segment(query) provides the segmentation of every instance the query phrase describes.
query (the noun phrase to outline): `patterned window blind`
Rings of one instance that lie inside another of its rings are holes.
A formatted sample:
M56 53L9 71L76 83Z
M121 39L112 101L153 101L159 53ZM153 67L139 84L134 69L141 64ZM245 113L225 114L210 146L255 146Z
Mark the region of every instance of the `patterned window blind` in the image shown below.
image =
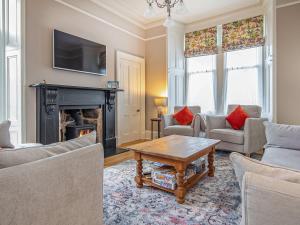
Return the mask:
M265 17L261 16L254 17L229 23L222 25L223 30L222 41L222 48L224 52L254 47L263 46L265 42L264 33L264 18Z
M202 30L186 33L185 38L185 57L193 57L200 56L217 54L217 27L213 27Z

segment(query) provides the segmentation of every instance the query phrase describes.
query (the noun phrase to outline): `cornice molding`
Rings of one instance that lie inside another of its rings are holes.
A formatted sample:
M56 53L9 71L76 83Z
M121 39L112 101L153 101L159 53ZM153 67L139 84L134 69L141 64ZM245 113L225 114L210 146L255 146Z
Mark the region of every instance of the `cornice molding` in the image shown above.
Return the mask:
M296 5L294 4L299 4L300 2L300 0L295 0L297 1L293 1L288 3L283 4L279 4L275 7L278 8L276 9L290 6Z
M257 4L249 7L247 7L237 10L231 11L230 13L226 13L211 17L204 20L197 21L186 25L186 32L191 32L200 29L204 29L213 26L233 21L235 20L227 19L234 15L235 18L238 17L238 19L242 19L246 18L250 16L255 16L260 14L263 13L263 2L265 1L261 1Z
M54 0L54 1L63 5L67 7L85 15L96 20L116 29L127 34L128 35L143 41L148 41L165 37L167 36L166 34L154 36L153 37L145 38L141 36L127 30L106 20L95 15L87 11L73 5L68 3L63 0Z
M143 41L149 41L161 38L163 38L167 37L167 34L163 34L150 37L144 37L140 35L130 31L118 25L114 24L107 20L98 16L78 7L63 0L53 0L56 2L85 15L98 21L103 23L128 35ZM258 4L254 6L246 7L240 10L231 11L231 12L208 18L204 20L197 21L193 23L187 24L183 24L185 27L186 32L191 32L189 31L197 30L197 27L205 28L205 26L209 27L208 26L209 21L221 21L226 19L223 19L235 13L244 14L244 12L254 10L252 11L258 10L256 11L262 10L263 6L266 1L267 0L261 0ZM143 27L136 25L138 24L133 24L145 30L158 27L163 25L163 21L158 21L158 22L151 24L153 25L141 26ZM111 12L112 11L106 8L104 9L106 9ZM97 4L101 7L102 4ZM127 18L127 21L132 20ZM295 2L300 2L300 0L299 0ZM126 19L122 17L121 15L121 18ZM94 0L90 1L94 2ZM115 13L113 14L116 14L116 10ZM116 15L120 16L119 14Z
M145 30L147 29L143 24L128 17L121 13L120 13L115 9L114 9L111 7L101 2L94 0L89 0L93 3L101 7L102 8L103 8L112 13L115 15L116 15L121 18L124 19L134 25L138 26L138 27L143 29Z
M155 21L147 23L144 23L136 21L133 19L128 17L122 13L119 12L106 4L96 0L90 0L90 1L99 6L103 8L120 17L144 30L148 30L149 29L158 27L163 25L164 21L164 19L162 19ZM229 15L236 12L237 11L248 9L259 6L259 7L263 7L265 3L268 0L259 0L259 2L255 5L250 6L246 7L240 9L227 12L223 14L216 15L211 17L198 20L195 21L190 23L182 23L188 26L192 24L200 23L204 21L206 21L213 18L219 17L222 15ZM131 15L135 16L132 14L131 14Z

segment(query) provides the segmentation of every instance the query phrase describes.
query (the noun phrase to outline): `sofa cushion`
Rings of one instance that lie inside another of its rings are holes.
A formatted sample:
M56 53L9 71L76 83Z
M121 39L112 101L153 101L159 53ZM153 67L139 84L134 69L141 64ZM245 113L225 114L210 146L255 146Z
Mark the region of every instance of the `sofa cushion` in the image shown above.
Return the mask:
M269 122L264 122L264 123L266 129L267 147L275 147L293 149L300 150L300 126L292 125L277 124Z
M0 149L0 169L26 163L35 161L63 153L84 147L91 145L96 143L96 131L91 133L75 139L64 142L56 143L48 145L40 146L28 147L16 149Z
M248 114L249 118L260 118L261 116L261 110L262 110L260 106L254 105L241 105L241 106L246 113ZM227 114L229 114L239 105L228 105L227 112ZM227 128L231 128L231 126L226 120L226 126ZM240 128L243 129L243 128L244 127Z
M195 115L198 113L201 113L201 107L199 106L187 106L191 112ZM176 113L182 110L185 106L175 106L174 109L174 113ZM172 124L175 125L180 125L176 120L176 119L172 117ZM192 124L193 126L193 121Z
M278 148L267 148L263 156L262 161L263 162L289 168L299 170L300 172L300 151L288 149Z
M2 121L4 122L0 123L0 148L13 148L14 146L11 142L9 129L11 124L11 122L7 120L8 121Z
M247 113L245 112L241 106L238 106L237 108L226 117L226 121L230 124L232 128L236 130L240 130L243 126L244 127L246 119L249 117Z
M258 174L269 177L278 178L276 179L288 181L294 183L300 183L300 171L269 164L253 159L244 156L238 153L231 153L230 155L230 159L233 165L240 187L241 187L243 178L245 172L250 172Z
M261 116L261 108L260 106L252 105L241 105L241 106L246 113L248 114L249 118L260 118ZM227 114L229 114L239 105L228 105Z
M53 155L58 154L64 153L70 151L88 146L94 144L96 144L96 131L94 131L90 133L74 139L63 142L59 142L44 146L44 150L48 152Z
M240 130L226 129L214 129L209 132L209 137L213 139L217 139L222 141L237 144L241 144L241 146L244 142L244 131Z
M193 136L193 132L194 132L192 127L191 126L177 125L173 125L175 126L170 126L165 128L163 132L164 134L164 136L174 135L174 134L186 136Z
M194 116L192 112L190 111L188 107L184 107L183 109L173 115L173 118L181 125L187 125L192 123Z

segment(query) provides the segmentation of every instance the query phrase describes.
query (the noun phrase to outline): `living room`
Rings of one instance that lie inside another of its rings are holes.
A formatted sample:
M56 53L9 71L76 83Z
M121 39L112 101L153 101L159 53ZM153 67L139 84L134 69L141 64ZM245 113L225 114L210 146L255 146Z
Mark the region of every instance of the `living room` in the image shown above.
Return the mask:
M2 0L0 4L1 13L0 34L0 195L0 225L101 225L167 224L208 225L216 224L245 225L300 225L300 202L300 119L298 106L300 77L300 1L296 0L53 0Z

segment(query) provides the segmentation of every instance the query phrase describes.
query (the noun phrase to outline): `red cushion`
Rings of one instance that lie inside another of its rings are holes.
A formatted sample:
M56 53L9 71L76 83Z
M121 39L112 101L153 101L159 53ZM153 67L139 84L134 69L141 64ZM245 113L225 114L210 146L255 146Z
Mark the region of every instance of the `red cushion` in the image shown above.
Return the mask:
M193 114L187 106L186 105L183 109L173 115L173 118L176 119L177 122L181 125L187 125L192 123L194 115Z
M233 129L238 130L240 130L244 125L246 120L249 116L248 115L240 105L239 104L226 118L226 119Z

